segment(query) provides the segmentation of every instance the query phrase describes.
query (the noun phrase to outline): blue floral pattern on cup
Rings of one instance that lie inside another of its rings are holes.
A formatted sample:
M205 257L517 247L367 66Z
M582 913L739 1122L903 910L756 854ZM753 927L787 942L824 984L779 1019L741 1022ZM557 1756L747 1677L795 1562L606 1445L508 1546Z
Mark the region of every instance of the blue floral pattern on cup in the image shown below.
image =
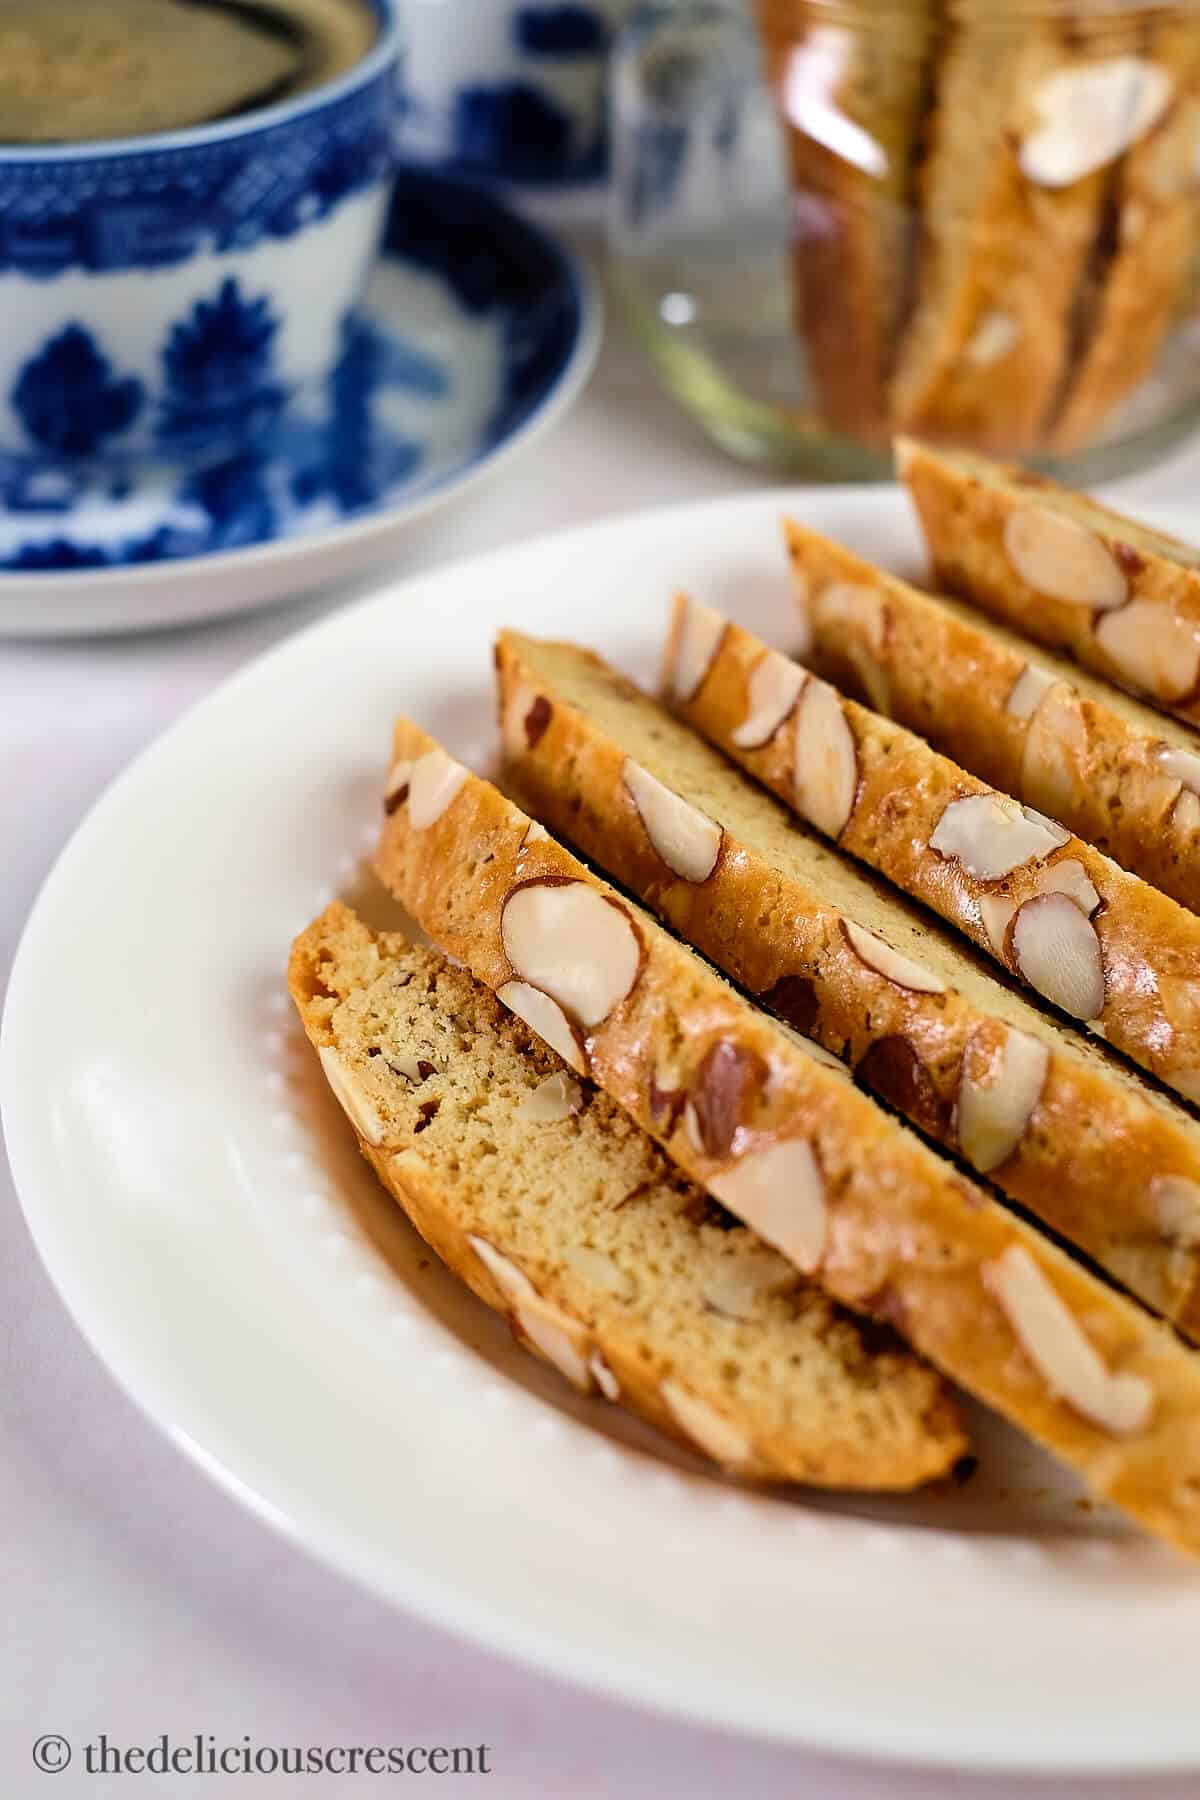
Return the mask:
M294 120L225 142L170 149L59 160L49 150L45 158L0 163L0 271L46 280L72 269L96 274L174 267L204 249L221 252L288 238L381 178L392 164L397 83L390 70L363 89L301 121Z
M172 326L163 355L165 395L157 428L158 441L167 453L200 448L209 443L241 440L250 445L275 423L287 397L285 387L272 376L272 344L279 326L267 296L244 297L236 278L226 278L212 300L197 300L188 318Z
M404 171L393 185L383 263L444 285L447 311L495 336L496 375L477 428L455 462L439 464L426 435L397 425L397 401L445 437L445 414L462 405L452 353L441 354L441 341L456 342L447 318L432 334L439 351L406 335L403 310L349 315L342 320L338 361L320 394L279 413L261 441L198 470L163 461L121 474L82 462L63 463L57 443L47 443L45 456L0 457L0 568L27 571L119 567L229 551L306 533L386 507L456 477L512 435L544 403L567 369L583 326L582 298L570 266L551 240L472 185L429 172ZM269 413L278 387L273 362L274 316L264 299L227 280L171 327L162 355L169 360L166 419L182 433L223 413L235 389ZM114 423L124 378L91 340L56 351L50 361L79 369L92 400L87 418ZM62 432L60 409L43 403L38 412ZM90 533L101 514L106 528L102 537ZM165 458L173 432L162 431ZM54 339L29 366L43 361Z
M338 354L341 320L360 301L376 257L395 160L401 49L400 0L372 0L380 33L365 57L335 80L260 110L146 138L44 146L0 145L0 272L5 288L4 331L0 335L0 452L109 464L116 470L163 453L197 462L235 454L266 432L293 398L326 382Z
M117 375L88 330L73 323L49 338L38 353L23 365L11 395L12 403L34 445L51 457L90 457L129 427L143 406L143 384L135 377Z

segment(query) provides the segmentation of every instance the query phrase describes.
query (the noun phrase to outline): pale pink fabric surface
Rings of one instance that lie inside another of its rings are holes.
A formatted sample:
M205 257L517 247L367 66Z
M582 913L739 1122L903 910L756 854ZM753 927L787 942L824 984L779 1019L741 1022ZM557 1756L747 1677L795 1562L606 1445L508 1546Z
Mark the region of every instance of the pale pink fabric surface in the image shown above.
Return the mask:
M0 1165L0 1653L0 1793L15 1800L47 1796L319 1794L322 1800L407 1790L519 1800L607 1800L611 1796L746 1796L748 1800L932 1800L932 1796L1059 1795L1086 1800L1193 1800L1194 1780L1047 1783L880 1769L759 1745L639 1713L537 1677L384 1607L311 1563L233 1505L134 1411L84 1345L34 1258L4 1165ZM0 645L0 983L38 885L74 826L109 779L180 712L248 658L348 596L343 593L255 618L181 633L83 643ZM656 394L641 361L618 346L607 351L588 395L548 440L491 485L415 530L396 573L602 514L755 486L755 477L710 451ZM180 1741L205 1731L226 1742L333 1743L488 1742L495 1771L488 1779L161 1777L39 1775L28 1758L35 1737L53 1731L82 1744L104 1729L114 1741L149 1742L164 1730ZM1200 450L1190 450L1125 487L1132 499L1179 501L1200 491ZM1131 1671L1131 1703L1152 1671Z

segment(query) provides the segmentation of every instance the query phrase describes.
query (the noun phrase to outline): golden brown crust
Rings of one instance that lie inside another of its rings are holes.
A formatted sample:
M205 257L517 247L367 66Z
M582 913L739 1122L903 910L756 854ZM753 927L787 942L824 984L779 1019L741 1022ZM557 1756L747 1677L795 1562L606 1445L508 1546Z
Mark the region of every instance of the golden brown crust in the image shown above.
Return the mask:
M946 454L910 440L897 445L897 465L915 506L926 539L937 583L1034 641L1062 651L1157 708L1197 725L1200 717L1200 554L1189 547L1040 477L962 453ZM1124 575L1126 606L1105 611L1057 597L1029 583L1016 568L1006 545L1006 532L1015 516L1033 509L1049 510L1084 527ZM1105 648L1112 621L1134 604L1144 607L1137 635L1144 639L1155 608L1158 628L1172 633L1170 653L1135 678L1128 663Z
M832 1070L822 1068L644 915L638 915L550 838L528 839L529 819L487 783L468 776L433 822L417 829L404 802L384 821L376 864L383 881L440 944L495 990L519 976L507 953L503 922L516 888L531 881L570 884L572 899L622 909L643 950L632 987L586 1030L590 1073L692 1178L718 1190L748 1221L759 1213L762 1190L747 1182L778 1149L804 1150L809 1164L803 1256L821 1286L844 1303L885 1316L932 1362L1070 1462L1099 1491L1181 1547L1200 1552L1200 1365L1169 1331L1103 1285L946 1165ZM1072 1319L1127 1400L1125 1376L1148 1406L1121 1436L1056 1396L999 1295L998 1278L1015 1261ZM713 1056L722 1056L761 1075L747 1086L721 1155L696 1136L693 1121L652 1111L651 1090L669 1060L673 1085L694 1100L704 1093ZM396 761L415 761L436 747L418 727L401 720L392 745ZM594 958L566 970L571 982L599 977ZM776 1227L790 1231L797 1220L779 1212Z
M888 436L886 384L916 227L910 187L924 101L925 66L932 47L932 10L927 0L911 0L905 11L903 35L884 24L839 22L816 0L755 0L769 81L776 92L789 153L796 241L792 263L797 327L824 419L839 431L882 447ZM858 155L845 155L840 141L822 142L830 121L857 135ZM804 99L814 108L806 129Z
M964 18L953 32L941 68L921 184L922 250L917 295L910 326L901 344L891 388L891 413L898 428L1016 453L1037 445L1070 352L1073 304L1100 226L1109 171L1103 168L1061 187L1032 180L1022 164L1022 147L1041 123L1036 99L1047 81L1132 45L1134 26L1072 29L1022 12L1010 20L991 7Z
M589 652L502 633L496 644L501 717L516 694L550 703L549 724L532 745L524 733L506 733L507 765L534 814L649 906L763 1004L853 1066L862 1080L937 1142L959 1149L957 1113L965 1060L994 1058L1007 1040L1015 1008L996 987L993 1006L954 988L924 994L890 980L862 960L842 926L845 918L889 936L893 946L953 981L956 961L968 961L951 939L934 965L927 960L941 934L931 921L912 930L898 902L845 912L821 886L827 852L795 834L781 841L775 805L699 744L645 695ZM1047 1051L1046 1074L1010 1155L988 1171L994 1182L1192 1334L1200 1331L1200 1272L1195 1251L1164 1229L1156 1184L1171 1175L1192 1188L1197 1206L1189 1226L1200 1237L1200 1130L1181 1110L1147 1099L1131 1077L1076 1049L1062 1030L1022 1007L1015 1028L1033 1036ZM657 851L624 777L632 738L643 767L724 826L721 855L704 881L680 880ZM754 819L759 829L739 832L732 815ZM973 990L992 985L967 963ZM635 738L626 720L645 721Z
M527 1283L579 1362L597 1387L590 1360L597 1355L608 1395L692 1449L715 1454L740 1478L870 1490L905 1490L948 1473L967 1447L956 1405L939 1377L897 1344L870 1351L857 1324L752 1237L707 1223L704 1192L681 1181L670 1161L601 1094L590 1093L571 1121L519 1124L515 1112L537 1086L565 1071L560 1059L471 977L393 934L375 935L345 905L334 903L296 939L288 966L291 993L313 1048L334 1050L384 1126L377 1144L355 1127L360 1150L431 1248L484 1302L507 1317L519 1343L554 1363L524 1329L513 1281ZM479 1149L463 1128L460 1106L499 1086L514 1157L526 1133L519 1177L506 1181L504 1158ZM388 1048L422 1048L419 1083L374 1056L398 1007L388 996L402 984L409 1032ZM718 1419L711 1443L697 1443L664 1398L664 1386L691 1399L702 1421ZM554 1134L544 1161L575 1193L546 1192L556 1175L531 1172L529 1148L538 1131ZM716 1310L731 1294L746 1314L731 1317ZM585 1239L608 1246L602 1251L571 1255ZM681 1311L688 1321L686 1340L673 1325ZM612 1209L607 1219L589 1219L589 1208ZM490 1266L475 1246L482 1242L495 1254ZM757 1294L743 1283L748 1274L765 1287ZM510 1291L496 1278L507 1269Z
M1196 242L1195 162L1200 139L1200 103L1195 96L1200 65L1200 36L1191 17L1154 29L1154 63L1172 72L1176 98L1158 124L1123 157L1109 198L1112 244L1085 327L1080 360L1070 375L1047 441L1062 453L1084 447L1095 438L1115 404L1136 387L1151 365L1173 317L1187 279Z
M1193 750L1200 779L1200 740L1188 745L1186 732L1084 675L1053 653L1039 655L1017 636L948 600L931 596L879 570L826 538L790 521L787 538L807 640L804 662L857 699L885 701L880 708L985 781L1048 814L1192 911L1200 913L1200 808L1178 802L1191 791L1161 758L1182 747ZM821 596L846 584L875 596L877 608L840 605Z
M932 843L953 803L997 793L902 727L819 684L826 703L851 749L855 786L835 839L841 847L956 926L981 949L1063 1009L1089 1022L1109 1043L1187 1097L1200 1098L1200 919L1060 827L1060 844L1043 848L1000 876L979 878L951 851L943 853ZM797 729L794 721L759 749L742 749L733 738L750 713L748 678L768 651L760 639L729 623L701 689L692 701L679 704L678 712L788 805L797 805ZM1046 873L1077 864L1097 896L1087 913L1093 938L1076 928L1094 960L1094 999L1079 1011L1020 966L1020 948L1013 940L1013 924L1023 917L1040 938L1045 928Z

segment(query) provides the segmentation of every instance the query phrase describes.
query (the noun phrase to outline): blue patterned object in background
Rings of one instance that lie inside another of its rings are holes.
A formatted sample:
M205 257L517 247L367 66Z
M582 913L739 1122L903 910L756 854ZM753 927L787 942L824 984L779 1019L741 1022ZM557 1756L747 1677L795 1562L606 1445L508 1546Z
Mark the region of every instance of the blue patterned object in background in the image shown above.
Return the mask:
M514 14L513 35L518 48L532 55L571 57L603 55L609 50L610 34L608 22L591 7L580 4L557 4L546 7L520 6Z
M26 571L103 568L191 557L308 535L411 499L461 478L536 414L565 375L584 329L583 301L573 270L552 240L467 182L412 170L399 176L391 196L383 267L363 315L343 320L340 358L320 397L279 414L272 365L273 317L265 301L227 280L172 329L165 347L169 397L159 426L164 449L236 404L257 410L271 426L260 444L198 471L162 463L121 478L32 458L0 458L0 568ZM86 429L47 396L47 372L73 373L87 394L91 433L109 432L140 398L86 333L62 333L31 363L22 415L32 436L57 455L62 432ZM469 393L468 366L487 370Z
M453 11L436 0L415 0L410 15L410 86L406 94L405 149L411 155L478 175L545 188L598 181L607 170L606 84L608 59L616 27L632 7L632 0L456 0Z
M12 404L32 442L50 457L90 457L131 425L142 406L143 388L137 377L118 377L88 330L73 323L55 334L21 367L11 395Z
M342 317L360 302L374 261L396 158L396 112L403 31L397 23L399 0L370 0L382 26L374 47L338 80L267 107L178 132L94 143L0 147L0 272L7 292L0 341L0 453L107 463L116 470L163 452L193 461L236 452L270 429L292 393L316 392L335 362Z
M272 345L279 326L267 296L244 297L235 278L226 278L213 299L197 301L188 317L172 326L163 354L165 393L157 428L158 439L165 451L193 449L225 440L251 445L275 422L287 397L285 388L273 378Z
M97 273L174 267L201 249L221 251L287 238L380 178L391 164L394 79L389 74L307 119L263 128L255 133L181 151L147 149L137 153L56 159L54 151L6 164L0 155L0 270L47 280L70 269Z

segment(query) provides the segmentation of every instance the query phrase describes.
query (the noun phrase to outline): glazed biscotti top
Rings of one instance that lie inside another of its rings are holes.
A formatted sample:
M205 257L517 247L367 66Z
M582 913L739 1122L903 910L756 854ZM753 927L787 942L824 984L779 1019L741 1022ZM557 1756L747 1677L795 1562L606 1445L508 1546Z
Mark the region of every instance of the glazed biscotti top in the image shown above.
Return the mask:
M1074 659L1156 706L1200 724L1200 551L1038 476L964 453L941 452L907 439L896 445L897 467L915 506L926 539L937 583L1035 641L1066 650Z
M848 1063L863 1083L936 1141L947 1145L1190 1334L1200 1329L1200 1125L1101 1047L1058 1023L993 974L953 932L830 849L701 739L593 653L504 631L495 646L506 776L530 811L651 908L765 1006Z
M788 523L787 536L808 666L848 693L930 740L972 773L1045 813L1196 913L1200 910L1200 736L1079 667L951 599L925 594L796 523Z
M580 1079L484 986L437 955L392 934L376 936L345 905L329 907L295 942L288 971L291 990L306 1030L370 1160L435 1250L489 1303L509 1316L516 1334L577 1387L625 1404L742 1476L848 1488L906 1489L947 1472L967 1447L955 1406L942 1380L897 1343L865 1329L693 1184L605 1093Z
M414 724L396 725L376 867L384 882L430 935L659 1140L680 1167L841 1302L885 1318L933 1363L1061 1455L1102 1493L1179 1546L1200 1551L1200 1364L1169 1330L1105 1286L954 1170L734 992L703 962L588 870L491 785L469 774Z
M667 652L668 687L675 709L812 825L951 923L1030 988L1188 1098L1200 1099L1200 919L1060 826L991 788L901 726L851 700L738 627L692 601L677 601Z

